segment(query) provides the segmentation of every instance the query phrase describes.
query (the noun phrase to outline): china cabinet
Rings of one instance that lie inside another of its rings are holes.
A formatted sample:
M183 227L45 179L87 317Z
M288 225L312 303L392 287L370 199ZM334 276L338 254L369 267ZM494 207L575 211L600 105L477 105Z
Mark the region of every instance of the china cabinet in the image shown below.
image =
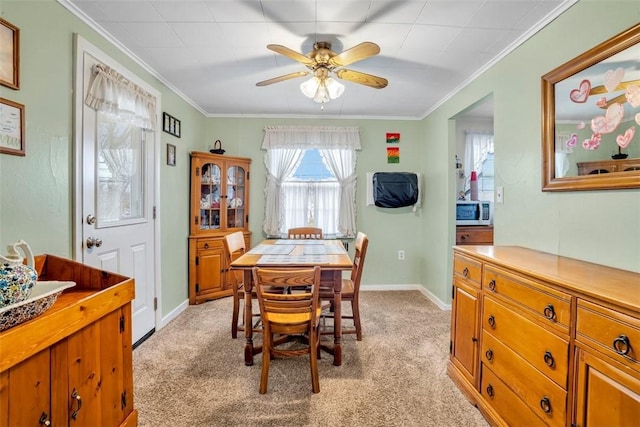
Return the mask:
M251 159L247 158L219 155L202 152L191 152L190 223L189 248L189 304L196 304L213 299L232 295L232 286L235 276L230 273L224 250L223 239L226 234L242 230L245 237L246 247L250 247L250 234L248 230L249 212L249 184Z
M640 417L640 356L636 348L640 347L640 274L514 246L454 246L452 306L451 349L448 371L451 378L492 425L563 426L587 426L634 425Z
M74 281L76 285L64 291L49 309L39 316L0 332L0 427L21 426L137 426L138 413L133 404L133 372L131 318L131 302L134 297L135 287L133 279L92 268L77 262L49 255L36 256L35 263L41 281Z

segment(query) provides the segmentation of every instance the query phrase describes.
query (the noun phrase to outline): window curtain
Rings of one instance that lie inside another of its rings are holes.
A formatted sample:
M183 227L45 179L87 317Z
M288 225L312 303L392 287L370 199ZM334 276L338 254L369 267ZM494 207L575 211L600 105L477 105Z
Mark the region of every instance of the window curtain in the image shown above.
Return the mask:
M263 229L267 236L279 236L284 227L283 195L281 189L282 181L293 173L299 164L305 149L312 148L318 148L328 168L335 174L340 183L341 189L338 230L346 236L355 236L355 150L361 149L359 127L292 126L265 127L262 148L268 151L265 157L265 164L267 172L267 184L265 188L265 218ZM343 153L350 153L344 158L335 159L333 155L322 154L324 150L337 150ZM350 164L352 169L346 171ZM325 200L323 204L329 203Z
M339 212L337 228L340 233L345 236L355 236L356 232L356 206L355 202L356 184L356 158L355 151L346 149L336 150L318 149L327 167L337 177L340 187Z
M95 110L105 112L116 116L121 120L127 121L141 128L153 131L157 130L156 109L156 98L145 91L137 85L128 80L116 70L106 66L96 65L93 70L94 76L89 88L85 101L87 105Z
M493 152L493 140L494 136L492 132L472 131L466 131L465 146L464 168L465 176L465 190L470 189L470 182L471 172L475 171L479 174L482 168L482 164L487 157L487 154Z

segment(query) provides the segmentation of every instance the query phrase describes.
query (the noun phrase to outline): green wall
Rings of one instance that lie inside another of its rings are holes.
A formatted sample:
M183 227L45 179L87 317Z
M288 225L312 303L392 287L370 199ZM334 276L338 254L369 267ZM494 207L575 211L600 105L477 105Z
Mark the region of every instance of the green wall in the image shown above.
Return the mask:
M207 118L54 0L1 0L0 15L21 29L21 90L15 91L0 86L0 96L26 105L26 157L0 155L0 247L20 238L28 241L36 253L49 253L72 258L73 168L73 33L77 33L158 89L162 95L162 109L183 121L181 139L162 133L159 199L163 316L187 299L187 263L189 151L206 151L220 138L228 155L252 157L250 225L254 244L262 240L265 171L261 146L264 125L358 125L362 131L362 150L358 155L357 226L371 237L363 285L421 285L444 303L449 303L451 256L454 234L456 116L479 100L492 95L494 103L496 185L504 187L505 203L495 207L495 244L515 244L640 272L640 190L547 193L541 191L541 154L540 77L552 69L640 21L640 4L636 1L581 1L426 117L417 121L224 118ZM392 210L365 206L365 173L376 171L414 171L423 173L423 207L414 212L409 208ZM401 132L400 164L386 164L385 132ZM167 142L177 146L177 167L166 166L165 155ZM397 261L397 250L406 250L406 261Z

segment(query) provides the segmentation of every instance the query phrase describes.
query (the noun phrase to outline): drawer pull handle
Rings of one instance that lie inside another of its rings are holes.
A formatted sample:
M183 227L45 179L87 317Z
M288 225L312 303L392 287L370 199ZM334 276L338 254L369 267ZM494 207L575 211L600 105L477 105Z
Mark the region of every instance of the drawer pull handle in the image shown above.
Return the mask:
M544 313L545 318L546 318L549 320L554 320L556 316L554 308L552 304L548 304L544 309L543 313Z
M622 334L620 336L616 338L613 342L613 346L616 352L620 354L621 355L626 355L629 353L631 346L629 340L629 339L626 335Z
M546 351L544 355L544 361L546 365L553 368L555 364L555 363L554 359L550 351Z
M492 398L494 395L494 391L492 385L488 384L486 388L487 395Z
M491 328L495 329L495 319L493 315L490 315L487 321L488 323Z
M469 276L469 272L468 268L465 267L463 270L463 275L464 277L468 277Z
M205 249L208 249L209 248L209 244L207 243L205 243L204 246Z
M72 419L76 420L79 412L82 406L82 401L81 397L75 388L74 389L71 395L71 398L76 400L77 402L77 410L73 411L71 415Z
M491 291L494 292L496 291L496 281L493 279L489 282L488 286Z
M485 354L487 360L492 361L493 359L493 353L491 349L488 349Z
M48 415L44 412L42 412L39 422L40 425L49 426L51 425L51 421L49 420L48 419Z
M551 406L550 399L546 396L540 400L540 406L542 410L546 413L550 413L551 411Z

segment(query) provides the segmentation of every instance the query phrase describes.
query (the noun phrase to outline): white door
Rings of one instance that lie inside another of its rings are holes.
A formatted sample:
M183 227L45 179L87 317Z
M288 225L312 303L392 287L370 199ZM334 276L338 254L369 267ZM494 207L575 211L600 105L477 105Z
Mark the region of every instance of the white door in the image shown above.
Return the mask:
M155 166L154 134L109 114L98 112L84 103L76 106L76 113L82 113L81 147L78 154L82 161L76 185L81 186L75 193L82 199L77 202L82 211L76 210L82 221L81 231L76 237L82 240L75 245L82 253L81 259L83 263L105 270L116 272L135 279L135 298L132 305L133 329L133 344L154 330L156 322L154 306L155 292L155 226L154 222ZM83 61L83 94L87 91L92 75L93 64L100 62L92 53L85 51L76 58Z

